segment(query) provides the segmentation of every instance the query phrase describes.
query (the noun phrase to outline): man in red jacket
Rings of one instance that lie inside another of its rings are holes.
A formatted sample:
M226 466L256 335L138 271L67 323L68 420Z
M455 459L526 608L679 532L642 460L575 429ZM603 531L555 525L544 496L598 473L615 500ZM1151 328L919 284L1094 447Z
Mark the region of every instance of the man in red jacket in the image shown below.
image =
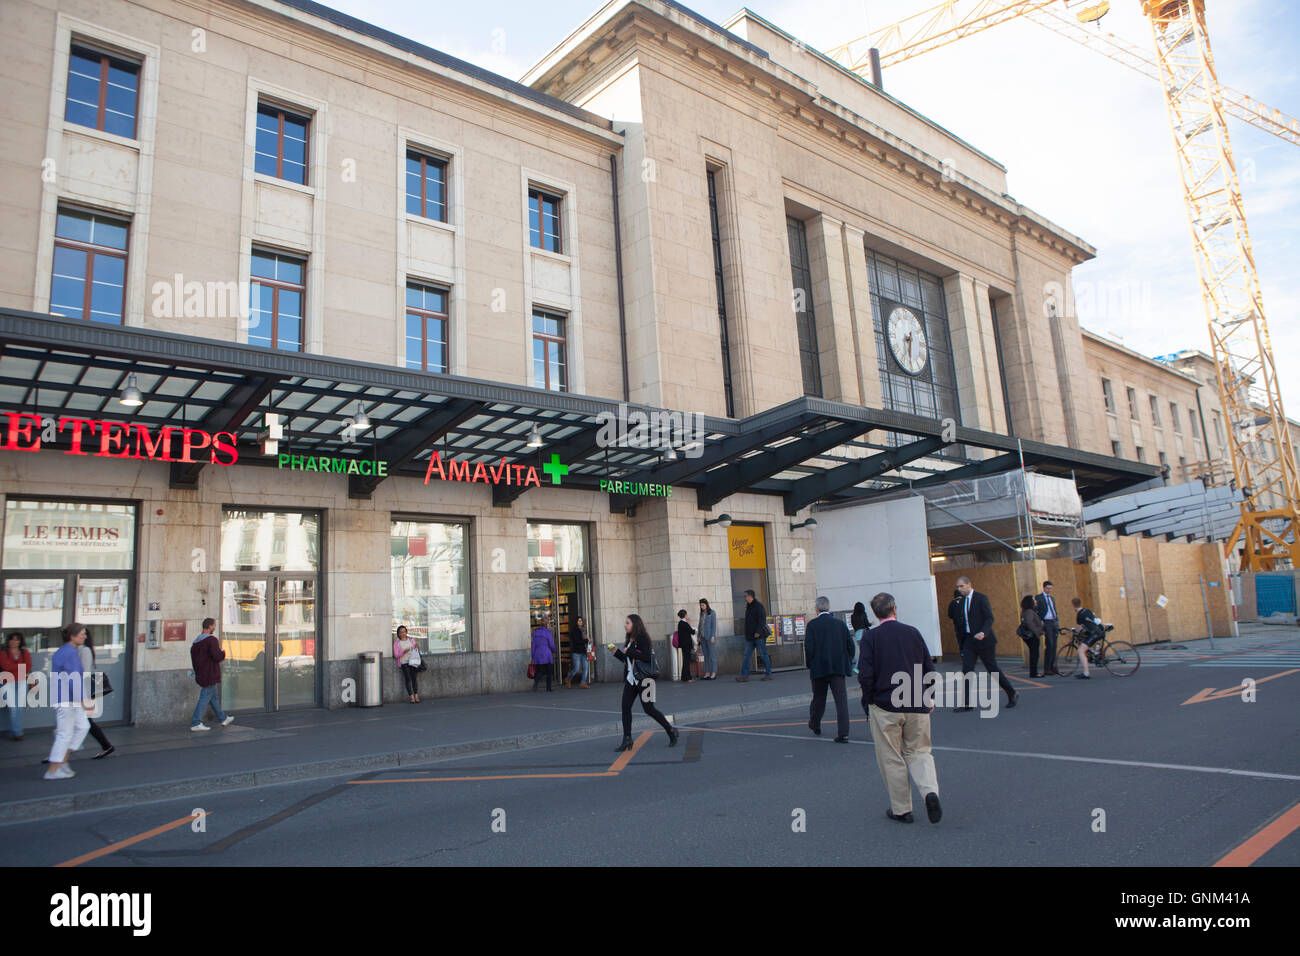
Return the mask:
M234 717L226 715L221 709L220 700L221 662L226 656L214 632L215 620L211 617L203 619L201 632L192 643L190 653L195 680L201 689L189 729L194 732L210 731L210 727L201 722L210 703L218 719L224 727L234 722Z

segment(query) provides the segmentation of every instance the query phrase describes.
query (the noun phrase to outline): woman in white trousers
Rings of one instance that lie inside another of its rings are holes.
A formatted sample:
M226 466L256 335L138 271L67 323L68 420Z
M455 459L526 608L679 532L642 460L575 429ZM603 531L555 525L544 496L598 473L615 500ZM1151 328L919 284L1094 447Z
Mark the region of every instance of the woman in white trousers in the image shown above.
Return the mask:
M74 623L63 629L63 644L53 657L51 664L53 683L56 730L44 779L66 779L76 775L67 764L70 752L80 748L90 729L88 713L94 708L94 701L88 697L79 649L85 641L87 632L85 626L79 623Z

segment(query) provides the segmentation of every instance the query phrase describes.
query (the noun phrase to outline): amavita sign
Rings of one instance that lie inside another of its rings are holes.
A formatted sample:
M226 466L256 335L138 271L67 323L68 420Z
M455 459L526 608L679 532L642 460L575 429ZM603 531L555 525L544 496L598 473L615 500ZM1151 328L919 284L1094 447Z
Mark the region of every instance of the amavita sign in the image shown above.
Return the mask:
M236 435L232 432L208 432L201 429L167 426L155 429L143 424L70 417L53 418L32 413L6 412L0 434L0 450L36 452L61 437L69 442L64 454L188 463L205 463L228 466L237 463Z

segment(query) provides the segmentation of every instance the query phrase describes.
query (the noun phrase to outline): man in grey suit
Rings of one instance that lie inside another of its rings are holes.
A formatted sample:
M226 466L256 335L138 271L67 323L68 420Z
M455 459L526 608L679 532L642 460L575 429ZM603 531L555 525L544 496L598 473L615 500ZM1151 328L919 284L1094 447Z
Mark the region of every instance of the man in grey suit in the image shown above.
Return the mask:
M819 596L814 603L818 614L806 627L805 654L813 691L808 726L813 733L820 736L822 719L825 710L828 687L835 700L838 735L834 738L836 743L848 743L849 717L845 684L846 676L851 675L855 649L852 637L844 622L830 614L830 603L827 597Z
M1057 666L1057 647L1060 621L1053 595L1053 585L1051 581L1045 581L1043 587L1043 591L1035 598L1035 609L1044 625L1045 648L1043 674L1060 675Z

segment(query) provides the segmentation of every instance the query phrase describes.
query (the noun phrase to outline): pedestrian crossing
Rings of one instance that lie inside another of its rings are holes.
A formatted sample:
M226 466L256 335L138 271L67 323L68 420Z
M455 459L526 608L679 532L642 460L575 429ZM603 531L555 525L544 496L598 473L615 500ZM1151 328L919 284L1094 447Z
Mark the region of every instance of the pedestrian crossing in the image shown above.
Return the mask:
M1277 648L1266 645L1261 647L1223 651L1203 651L1164 649L1150 649L1139 647L1142 668L1167 666L1171 664L1186 663L1193 667L1284 669L1300 667L1300 648Z

